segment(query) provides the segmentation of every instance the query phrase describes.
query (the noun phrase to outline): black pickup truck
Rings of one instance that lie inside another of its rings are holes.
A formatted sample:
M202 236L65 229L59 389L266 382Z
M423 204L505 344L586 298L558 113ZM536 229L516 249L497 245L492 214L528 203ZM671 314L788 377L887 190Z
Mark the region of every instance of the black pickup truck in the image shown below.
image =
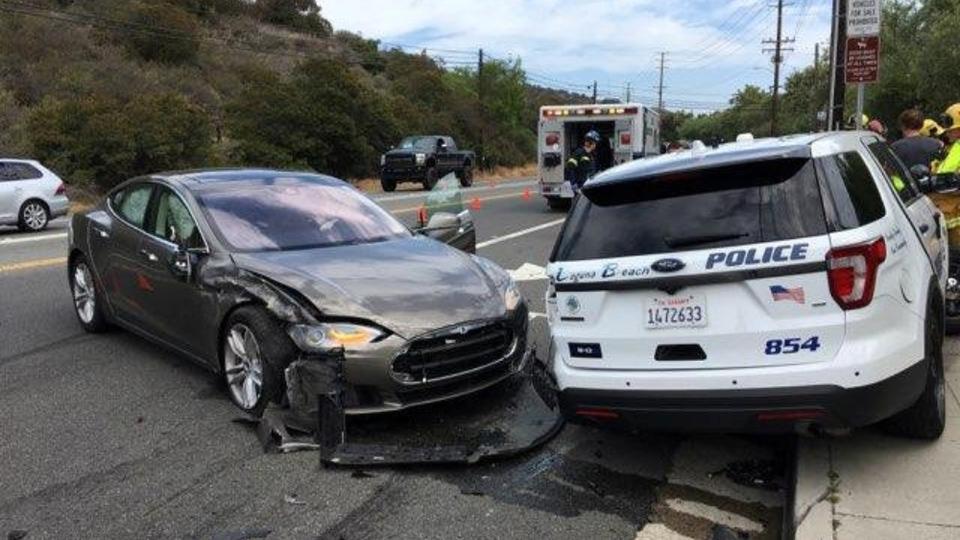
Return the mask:
M458 150L455 142L452 137L433 135L427 136L413 136L404 138L397 147L389 151L381 157L381 183L384 191L393 192L398 184L404 182L421 182L425 190L431 190L440 178L452 172L456 174L463 188L472 185L474 167L476 163L476 157L474 151Z

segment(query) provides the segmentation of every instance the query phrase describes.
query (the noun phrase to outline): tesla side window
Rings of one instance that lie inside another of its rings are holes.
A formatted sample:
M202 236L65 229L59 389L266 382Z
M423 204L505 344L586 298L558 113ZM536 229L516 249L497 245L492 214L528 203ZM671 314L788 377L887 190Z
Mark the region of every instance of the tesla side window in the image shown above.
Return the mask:
M188 249L204 247L204 243L197 226L188 209L180 198L169 189L163 188L157 200L156 212L152 227L154 235L177 245Z
M403 225L375 203L340 181L309 177L278 177L246 182L233 182L200 191L198 199L210 222L225 242L236 251L265 251L288 250L370 243L408 236L411 234Z
M140 184L131 186L115 194L112 200L113 207L118 214L125 220L136 227L142 228L144 223L147 210L153 190L153 186L149 184Z

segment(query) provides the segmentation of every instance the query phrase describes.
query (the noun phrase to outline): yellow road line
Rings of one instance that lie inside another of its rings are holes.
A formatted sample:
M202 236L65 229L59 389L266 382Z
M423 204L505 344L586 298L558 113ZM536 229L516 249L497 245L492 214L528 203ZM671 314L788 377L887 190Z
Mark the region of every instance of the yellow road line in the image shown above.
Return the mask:
M66 264L67 260L65 257L59 257L57 258L42 259L6 264L0 264L0 274L16 271L35 269L46 268L56 266L62 266Z
M42 259L6 264L0 264L0 274L18 271L46 268L61 265L65 265L68 260L64 257ZM504 194L485 197L479 197L481 202L491 200L502 199L522 196L523 192ZM415 207L403 208L389 211L394 214L414 212L420 209L424 205L420 205ZM465 207L469 205L470 201L465 201Z

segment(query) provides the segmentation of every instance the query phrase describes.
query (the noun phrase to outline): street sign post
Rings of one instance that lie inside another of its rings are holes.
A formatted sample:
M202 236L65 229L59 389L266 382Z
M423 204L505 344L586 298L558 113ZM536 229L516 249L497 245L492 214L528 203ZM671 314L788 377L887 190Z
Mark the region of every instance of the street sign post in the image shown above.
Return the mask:
M847 0L846 35L845 79L847 83L854 83L858 84L855 123L859 129L865 128L862 124L865 89L865 84L877 82L879 73L879 63L881 16L881 0Z
M845 75L847 83L874 83L878 81L879 67L879 56L880 40L878 36L868 36L864 37L847 38L846 49Z

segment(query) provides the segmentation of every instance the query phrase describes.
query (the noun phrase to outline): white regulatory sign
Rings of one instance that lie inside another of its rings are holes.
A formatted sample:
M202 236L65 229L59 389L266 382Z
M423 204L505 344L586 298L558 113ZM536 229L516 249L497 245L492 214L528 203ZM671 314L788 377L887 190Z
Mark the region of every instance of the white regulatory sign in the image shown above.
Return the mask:
M881 0L845 0L848 2L847 7L847 37L876 36L880 34L881 18Z

